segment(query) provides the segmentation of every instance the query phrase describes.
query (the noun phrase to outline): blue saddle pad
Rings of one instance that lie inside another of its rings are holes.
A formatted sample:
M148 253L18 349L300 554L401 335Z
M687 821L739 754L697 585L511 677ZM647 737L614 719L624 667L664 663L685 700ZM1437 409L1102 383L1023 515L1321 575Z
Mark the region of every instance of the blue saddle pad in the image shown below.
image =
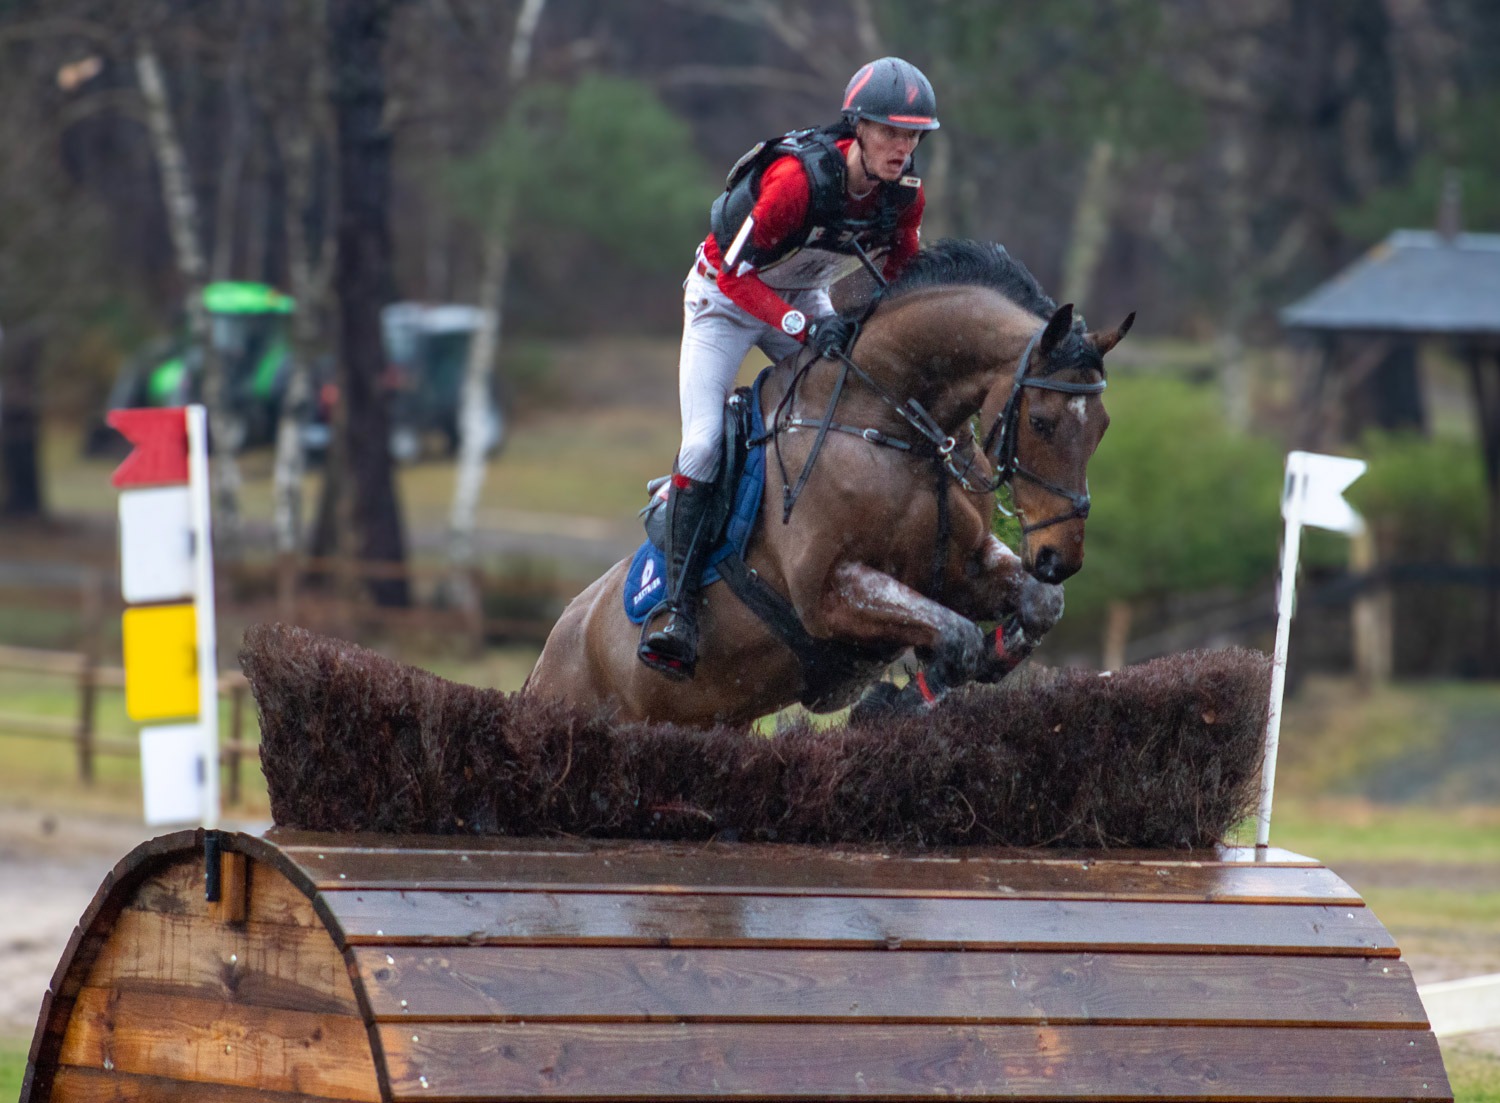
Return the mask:
M705 587L721 578L717 565L732 553L743 555L759 514L765 482L765 444L749 447L741 478L736 488L733 506L722 543L709 554L699 587ZM626 615L632 623L642 624L665 599L665 557L663 551L648 540L636 551L628 570L624 588L624 603ZM751 393L751 440L758 439L765 433L760 403L761 384L765 376L763 371L753 385Z

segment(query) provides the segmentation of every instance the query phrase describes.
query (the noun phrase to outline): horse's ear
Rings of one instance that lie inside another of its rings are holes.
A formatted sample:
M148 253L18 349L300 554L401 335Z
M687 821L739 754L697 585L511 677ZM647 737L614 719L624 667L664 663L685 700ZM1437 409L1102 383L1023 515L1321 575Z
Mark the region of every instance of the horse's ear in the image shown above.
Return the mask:
M1132 327L1136 316L1136 312L1131 312L1124 320L1119 327L1112 331L1090 335L1100 355L1103 356L1113 349L1126 335Z
M1073 304L1069 303L1058 308L1047 324L1040 341L1040 352L1044 359L1057 347L1070 332L1073 324Z

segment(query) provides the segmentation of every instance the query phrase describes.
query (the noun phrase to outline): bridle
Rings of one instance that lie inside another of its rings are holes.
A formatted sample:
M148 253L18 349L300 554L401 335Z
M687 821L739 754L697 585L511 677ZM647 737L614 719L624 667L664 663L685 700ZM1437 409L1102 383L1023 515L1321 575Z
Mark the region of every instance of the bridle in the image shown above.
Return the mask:
M1026 375L1033 352L1046 328L1045 324L1030 337L1014 374L1012 391L979 449L989 457L995 469L994 478L978 484L970 478L974 454L960 470L954 458L956 438L946 434L923 406L911 397L899 402L841 350L832 354L842 365L823 418L815 421L788 414L799 384L819 357L810 358L795 373L775 411L764 437L751 445L771 439L782 479L783 497L783 523L787 523L830 430L853 434L877 445L913 452L920 451L910 443L873 429L835 423L832 418L851 370L924 439L925 449L937 462L939 487L938 499L940 539L945 539L947 526L947 495L940 491L945 474L954 478L967 492L995 494L997 510L1007 517L1017 516L998 499L999 490L1020 477L1069 502L1072 509L1044 521L1021 525L1023 535L1089 515L1091 499L1086 487L1082 492L1071 491L1045 479L1020 464L1018 457L1020 398L1023 386L1077 395L1100 394L1108 385L1103 377L1094 383L1061 382ZM781 431L814 427L818 432L795 486L789 483L780 448ZM879 304L890 284L856 239L849 244L877 287L848 341L851 349L860 330Z
M1015 373L1011 393L980 448L995 466L995 476L985 490L997 494L1000 488L1020 477L1069 502L1071 509L1046 520L1021 526L1023 535L1075 519L1088 518L1092 501L1086 486L1082 492L1070 490L1043 478L1021 464L1018 457L1020 398L1024 387L1048 390L1074 395L1096 395L1106 390L1107 381L1103 378L1091 383L1058 381L1043 377L1031 377L1027 373L1033 351L1043 331L1039 329L1028 342ZM997 500L997 508L1008 517L1016 515ZM961 479L962 484L969 488L967 479Z
M831 354L842 365L824 416L816 420L788 414L799 382L818 358L811 358L798 370L769 423L766 438L775 438L775 452L782 474L784 523L788 519L830 430L859 436L872 444L932 456L942 473L952 477L968 492L993 494L1020 477L1067 501L1072 508L1046 520L1021 526L1023 535L1089 515L1091 502L1087 488L1079 493L1051 482L1021 464L1018 458L1020 399L1025 387L1078 395L1100 394L1108 385L1104 379L1089 383L1060 381L1027 375L1031 357L1044 330L1038 330L1028 341L1014 376L1011 394L983 441L960 468L957 459L959 448L955 437L945 434L930 413L915 399L898 400L842 351ZM923 438L917 445L875 429L841 424L832 419L849 374L853 373ZM816 429L817 437L794 486L780 458L780 432L801 429ZM983 452L994 465L994 476L980 481L971 474L977 452ZM1008 518L1016 515L996 498L997 509Z

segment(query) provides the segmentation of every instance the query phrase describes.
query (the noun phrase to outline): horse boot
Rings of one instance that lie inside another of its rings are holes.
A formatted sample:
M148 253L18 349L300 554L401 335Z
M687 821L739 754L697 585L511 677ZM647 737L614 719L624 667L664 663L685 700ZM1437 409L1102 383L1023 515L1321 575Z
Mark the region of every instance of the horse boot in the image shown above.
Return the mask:
M714 487L711 482L694 480L674 473L666 507L666 594L664 602L668 620L658 629L644 634L637 656L648 666L673 678L690 679L694 675L697 656L698 630L697 617L699 582L710 546L710 535L706 530Z

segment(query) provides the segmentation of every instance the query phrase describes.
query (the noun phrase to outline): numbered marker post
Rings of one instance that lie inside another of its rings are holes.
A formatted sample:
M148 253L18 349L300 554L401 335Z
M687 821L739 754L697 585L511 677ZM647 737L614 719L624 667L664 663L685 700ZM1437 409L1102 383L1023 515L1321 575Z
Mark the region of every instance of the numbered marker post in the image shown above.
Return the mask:
M1352 535L1362 531L1365 523L1341 495L1366 469L1365 461L1298 451L1288 453L1282 500L1282 513L1285 524L1278 593L1278 613L1258 815L1257 850L1261 857L1269 844L1269 832L1291 621L1295 610L1295 584L1299 560L1301 528L1306 524Z
M206 419L204 406L117 410L108 419L135 447L113 474L111 483L120 488L121 591L128 605L122 624L128 716L137 721L181 720L191 722L141 729L141 754L146 821L153 824L191 821L195 809L208 829L217 827L219 815L217 665Z

